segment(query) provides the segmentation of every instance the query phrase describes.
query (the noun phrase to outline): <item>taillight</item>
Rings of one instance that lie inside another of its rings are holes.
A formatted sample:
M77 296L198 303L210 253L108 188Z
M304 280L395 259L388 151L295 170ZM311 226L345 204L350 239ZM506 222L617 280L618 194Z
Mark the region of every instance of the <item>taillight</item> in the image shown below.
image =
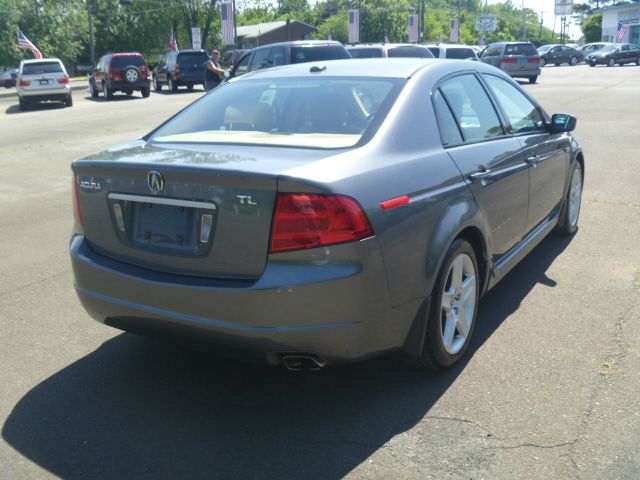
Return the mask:
M72 194L73 212L75 220L81 225L83 225L83 217L82 212L80 207L78 185L78 181L76 176L72 174Z
M148 67L145 65L144 65L140 67L140 70L143 78L147 78L148 76Z
M530 63L540 63L540 58L538 57L532 57L528 59L529 64Z
M277 201L270 251L277 252L318 247L360 240L374 235L374 231L363 209L355 199L342 195L292 194L279 194Z
M505 58L503 58L499 61L502 63L517 63L517 58L509 57Z
M119 81L122 80L122 69L118 68L112 68L109 74L109 78L113 80Z
M175 76L177 77L181 76L181 70L180 65L176 64L175 71Z
M25 87L30 85L31 83L30 81L20 80L20 83L19 83L21 87Z
M63 77L65 78L59 79L58 78L58 83L61 84L67 84L71 81L70 80L68 76Z

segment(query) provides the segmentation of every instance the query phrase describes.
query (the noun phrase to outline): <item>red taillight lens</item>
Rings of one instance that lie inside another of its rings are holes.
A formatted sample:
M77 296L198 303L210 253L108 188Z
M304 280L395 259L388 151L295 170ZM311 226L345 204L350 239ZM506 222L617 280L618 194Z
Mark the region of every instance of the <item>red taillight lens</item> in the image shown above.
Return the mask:
M279 252L323 246L360 240L374 235L374 231L363 209L357 201L350 197L341 195L291 194L282 194L278 196L271 244L271 252Z
M180 65L176 65L175 70L175 75L176 77L181 76L181 70Z
M67 84L71 81L70 80L68 76L63 77L65 78L59 79L58 78L58 83L61 84Z
M532 57L528 59L529 64L530 63L540 63L540 58L538 57Z
M122 79L122 69L118 68L112 68L109 74L109 78L113 79L118 81Z
M20 86L24 87L29 86L31 82L30 81L20 80Z
M517 58L508 57L500 60L501 63L517 63Z
M72 177L72 195L73 211L75 220L81 225L83 225L83 219L82 212L80 207L78 185L78 180L74 174Z

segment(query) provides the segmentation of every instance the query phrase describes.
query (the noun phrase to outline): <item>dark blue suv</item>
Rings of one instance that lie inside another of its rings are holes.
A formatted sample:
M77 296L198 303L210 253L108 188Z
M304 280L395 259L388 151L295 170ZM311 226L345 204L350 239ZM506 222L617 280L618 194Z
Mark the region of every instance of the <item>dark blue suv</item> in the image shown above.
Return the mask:
M163 85L167 85L171 93L176 92L179 86L186 86L189 90L193 89L194 85L199 84L204 87L206 71L206 65L209 59L209 55L203 50L183 50L175 52L170 52L164 55L154 70L153 81L153 86L156 91L160 91Z

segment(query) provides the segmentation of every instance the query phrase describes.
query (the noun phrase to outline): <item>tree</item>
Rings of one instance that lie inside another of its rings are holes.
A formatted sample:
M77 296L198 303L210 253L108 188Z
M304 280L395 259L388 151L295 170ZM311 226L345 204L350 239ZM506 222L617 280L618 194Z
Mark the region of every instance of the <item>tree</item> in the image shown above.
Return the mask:
M600 41L602 37L602 14L599 13L588 16L585 20L582 26L582 31L585 38L585 42L587 43Z

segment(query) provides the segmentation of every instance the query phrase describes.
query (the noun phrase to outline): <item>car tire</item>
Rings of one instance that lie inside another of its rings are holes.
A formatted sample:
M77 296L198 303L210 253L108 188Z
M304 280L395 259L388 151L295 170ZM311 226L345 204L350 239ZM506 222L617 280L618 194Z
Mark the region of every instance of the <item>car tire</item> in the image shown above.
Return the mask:
M570 66L576 66L578 63L578 58L574 56L572 56L571 58L570 56L569 62Z
M13 86L11 81L5 81L3 85L5 89L9 89L10 88Z
M607 66L610 67L614 67L616 63L615 60L616 59L610 58L607 62Z
M150 87L143 87L141 90L142 97L144 98L148 98L150 95Z
M556 232L561 235L573 235L578 229L578 225L581 203L583 184L583 176L581 164L576 160L573 167L568 190L565 199L561 214L561 218L556 228Z
M555 66L558 67L562 64L560 63L554 63Z
M103 92L104 98L107 102L108 101L113 99L113 91L110 89L108 87L106 83L107 82L103 82Z
M95 82L94 80L90 80L89 82L89 86L90 94L92 98L97 98L99 94L95 86Z
M638 57L635 62L637 66L640 66L640 57Z
M73 100L71 92L65 99L64 102L65 107L69 107L73 106Z
M153 78L153 84L154 90L159 92L160 91L162 90L162 86L158 81L156 75L154 75Z
M20 111L24 111L28 110L28 102L25 100L21 98L19 98L19 107Z
M538 78L538 76L531 76L529 77L528 78L530 84L535 84Z
M457 239L451 245L446 254L432 293L430 306L427 313L427 323L426 334L421 354L416 360L419 367L434 369L444 369L452 366L460 360L468 347L476 323L480 288L480 281L478 265L474 249L465 239Z
M541 67L545 67L547 62L546 61L544 58L540 58L540 65Z
M591 67L595 67L597 65L594 63L589 63L590 68Z
M168 87L170 92L173 93L177 92L178 88L177 86L171 77L169 75L168 80Z

